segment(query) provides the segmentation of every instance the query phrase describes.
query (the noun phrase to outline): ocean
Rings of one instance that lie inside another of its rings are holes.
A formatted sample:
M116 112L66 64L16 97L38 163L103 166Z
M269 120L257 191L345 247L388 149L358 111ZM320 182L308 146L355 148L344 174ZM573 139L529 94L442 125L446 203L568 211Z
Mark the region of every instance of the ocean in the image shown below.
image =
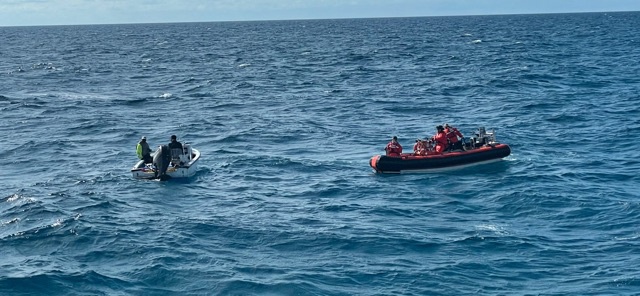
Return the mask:
M20 27L0 27L0 131L5 138L0 145L0 295L640 295L640 154L637 141L640 133L640 12L315 20ZM435 173L390 175L375 174L367 162L395 135L408 151L416 138L429 138L440 124L451 123L468 137L479 127L495 130L498 141L511 145L512 154L500 162ZM145 135L152 148L168 143L171 134L202 152L197 174L188 180L150 181L133 179L129 170L136 163L135 145Z

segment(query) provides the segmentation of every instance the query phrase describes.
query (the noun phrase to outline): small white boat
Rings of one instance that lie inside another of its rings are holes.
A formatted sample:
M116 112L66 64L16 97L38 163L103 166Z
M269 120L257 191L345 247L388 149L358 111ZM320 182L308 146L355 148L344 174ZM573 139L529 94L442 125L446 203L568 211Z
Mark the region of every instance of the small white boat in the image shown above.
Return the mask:
M200 152L189 145L191 144L182 144L183 148L171 149L166 145L160 146L152 155L153 159L153 163L144 163L143 159L136 163L131 170L133 177L140 179L157 179L164 180L172 178L187 178L195 175L197 168L197 163L200 158Z

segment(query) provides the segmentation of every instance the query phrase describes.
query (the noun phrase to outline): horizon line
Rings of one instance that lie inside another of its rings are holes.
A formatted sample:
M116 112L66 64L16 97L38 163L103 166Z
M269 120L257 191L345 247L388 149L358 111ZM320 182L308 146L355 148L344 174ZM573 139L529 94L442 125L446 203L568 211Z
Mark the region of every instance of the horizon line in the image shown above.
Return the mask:
M382 16L360 17L348 17L326 18L301 18L279 19L265 19L243 20L220 20L198 21L181 21L159 22L134 22L112 23L88 23L66 24L45 24L23 25L0 25L0 28L33 27L78 26L92 26L125 25L146 25L169 24L184 24L207 23L223 23L246 22L255 22L300 21L329 20L342 20L373 19L411 18L428 18L451 17L471 17L494 16L507 16L530 15L578 14L607 13L627 13L640 12L639 10L614 10L610 11L584 11L562 12L508 13L484 14L468 14L446 15L434 15L412 16Z

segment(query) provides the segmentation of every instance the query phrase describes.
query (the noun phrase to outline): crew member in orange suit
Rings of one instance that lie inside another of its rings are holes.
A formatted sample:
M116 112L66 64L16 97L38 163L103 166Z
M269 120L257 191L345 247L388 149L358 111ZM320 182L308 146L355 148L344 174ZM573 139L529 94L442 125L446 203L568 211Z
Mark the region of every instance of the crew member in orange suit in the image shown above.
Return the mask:
M437 129L437 133L431 138L436 142L435 151L435 152L440 153L444 152L446 149L448 144L447 140L447 136L444 130L443 126L439 125L435 128Z
M444 130L446 134L449 141L449 150L463 149L462 144L458 137L463 138L463 136L459 130L445 123L444 126Z
M397 138L396 136L393 136L392 141L387 144L385 148L386 154L388 156L399 156L402 152L402 146L398 143Z

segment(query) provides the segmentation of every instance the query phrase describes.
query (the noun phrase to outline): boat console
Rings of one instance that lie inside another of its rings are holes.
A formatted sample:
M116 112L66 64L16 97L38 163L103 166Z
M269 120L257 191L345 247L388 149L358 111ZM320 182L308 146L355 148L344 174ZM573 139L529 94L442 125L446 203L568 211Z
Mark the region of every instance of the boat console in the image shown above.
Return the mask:
M486 131L484 127L479 127L475 134L475 137L471 137L468 142L464 143L464 146L466 150L472 149L479 148L485 145L492 146L499 143L496 140L495 134L495 130L493 128L490 133Z

